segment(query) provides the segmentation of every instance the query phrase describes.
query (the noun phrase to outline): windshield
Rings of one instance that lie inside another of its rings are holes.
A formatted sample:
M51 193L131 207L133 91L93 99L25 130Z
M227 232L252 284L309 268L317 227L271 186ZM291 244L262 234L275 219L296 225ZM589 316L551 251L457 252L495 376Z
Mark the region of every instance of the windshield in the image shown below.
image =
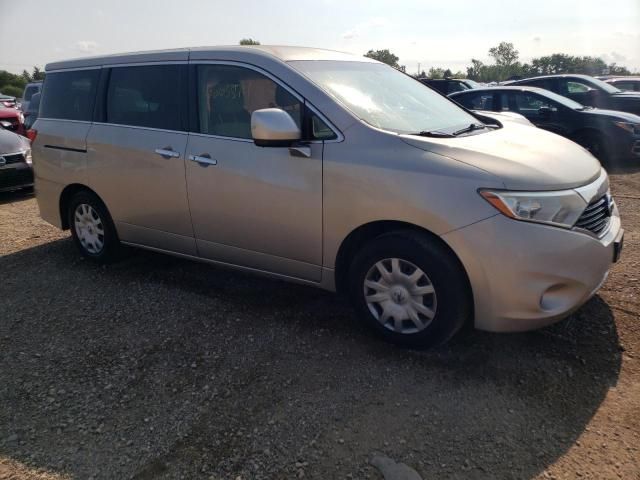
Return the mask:
M480 84L470 79L464 79L464 82L469 86L472 88L480 88Z
M608 83L607 83L595 78L589 78L588 81L590 83L594 86L599 89L604 90L609 93L616 93L621 92L621 90Z
M391 67L383 64L352 61L293 61L289 63L308 77L362 120L375 127L398 133L412 133L427 131L451 132L478 122L478 120L449 100L419 82Z

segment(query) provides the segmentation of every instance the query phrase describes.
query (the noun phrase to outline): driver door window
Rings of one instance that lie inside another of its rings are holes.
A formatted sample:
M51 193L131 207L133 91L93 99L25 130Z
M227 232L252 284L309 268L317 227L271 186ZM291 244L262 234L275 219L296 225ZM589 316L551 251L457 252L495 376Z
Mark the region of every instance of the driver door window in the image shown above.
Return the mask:
M251 114L256 110L267 108L279 108L286 111L301 128L302 106L299 100L283 87L264 75L251 69L227 65L199 65L197 71L198 82L199 126L200 133L233 138L251 139Z

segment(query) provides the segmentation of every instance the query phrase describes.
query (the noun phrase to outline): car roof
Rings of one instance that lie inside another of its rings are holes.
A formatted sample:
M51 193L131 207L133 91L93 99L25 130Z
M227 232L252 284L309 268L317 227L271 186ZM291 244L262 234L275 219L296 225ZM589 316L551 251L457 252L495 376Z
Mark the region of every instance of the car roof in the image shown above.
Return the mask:
M515 80L508 82L511 83L516 84L520 82L524 82L532 80L544 79L563 78L579 78L587 80L593 79L594 77L588 75L580 74L552 74L550 75L544 75Z
M548 90L541 88L537 87L523 86L508 86L504 86L482 87L453 93L450 95L451 97L466 94L473 94L485 92L498 91L525 91L544 95L549 93Z
M134 52L74 59L49 63L45 68L47 72L64 69L92 67L130 63L201 60L228 60L231 54L235 60L246 61L256 57L266 57L284 62L299 60L331 60L369 62L374 63L378 61L363 56L337 51L307 47L258 45L246 46L233 46L200 47Z
M633 81L640 81L640 76L621 76L619 77L610 77L603 81L608 82L613 82L630 80Z

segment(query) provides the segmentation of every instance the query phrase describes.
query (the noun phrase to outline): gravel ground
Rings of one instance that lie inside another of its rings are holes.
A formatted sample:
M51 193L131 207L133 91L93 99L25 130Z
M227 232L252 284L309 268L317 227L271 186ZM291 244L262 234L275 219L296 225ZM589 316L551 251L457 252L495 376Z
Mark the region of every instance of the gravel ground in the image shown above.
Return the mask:
M546 478L640 479L640 173L613 175L613 184L627 233L623 261L616 265L600 293L566 321L538 332L504 335L467 331L445 346L426 352L411 352L380 342L356 322L350 308L335 296L319 290L263 279L147 252L139 252L114 265L101 268L79 258L68 236L40 220L33 197L15 194L0 195L0 479L188 479L383 478L370 461L378 453L414 468L424 479L513 479Z

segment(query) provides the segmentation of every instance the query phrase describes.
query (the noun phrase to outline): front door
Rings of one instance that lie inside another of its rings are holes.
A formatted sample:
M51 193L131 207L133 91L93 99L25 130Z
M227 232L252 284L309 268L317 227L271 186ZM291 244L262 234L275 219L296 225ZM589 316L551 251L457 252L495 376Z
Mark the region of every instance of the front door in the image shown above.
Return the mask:
M166 64L168 65L125 66L112 68L109 75L101 121L93 124L87 138L89 184L105 202L113 218L121 240L128 242L191 255L197 255L189 211L185 175L185 154L188 138L181 110L186 103L186 64Z
M305 156L287 147L257 147L251 138L251 114L254 110L273 107L285 109L301 127L304 109L304 103L287 88L253 68L220 64L201 64L193 68L197 86L198 133L190 133L187 149L186 175L193 226L200 256L217 261L312 281L320 281L322 254L322 142L309 142L310 156Z

